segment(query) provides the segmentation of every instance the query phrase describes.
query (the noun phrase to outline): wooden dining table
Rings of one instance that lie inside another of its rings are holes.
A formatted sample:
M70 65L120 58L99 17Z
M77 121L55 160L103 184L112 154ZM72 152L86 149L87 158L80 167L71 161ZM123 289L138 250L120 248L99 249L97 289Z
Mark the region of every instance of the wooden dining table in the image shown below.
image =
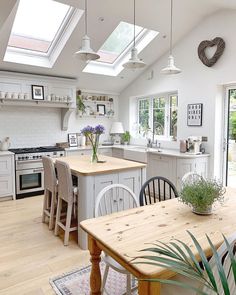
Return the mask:
M151 205L131 209L105 216L82 221L80 224L84 231L88 233L88 242L92 265L90 277L90 287L92 295L101 295L101 286L100 259L101 251L105 252L112 257L138 279L138 294L143 295L161 295L161 284L156 282L146 281L141 279L161 278L166 279L174 276L175 273L165 268L161 267L144 264L135 264L139 259L133 260L133 258L141 255L140 250L147 248L153 243L157 241L168 242L172 239L179 239L188 244L198 259L199 258L187 230L193 233L203 248L207 256L212 255L211 250L206 238L206 234L210 237L216 247L220 246L223 241L222 233L228 237L236 231L236 189L227 189L225 196L225 201L223 205L218 204L214 206L212 215L202 216L194 214L189 207L183 204L177 199L168 200Z

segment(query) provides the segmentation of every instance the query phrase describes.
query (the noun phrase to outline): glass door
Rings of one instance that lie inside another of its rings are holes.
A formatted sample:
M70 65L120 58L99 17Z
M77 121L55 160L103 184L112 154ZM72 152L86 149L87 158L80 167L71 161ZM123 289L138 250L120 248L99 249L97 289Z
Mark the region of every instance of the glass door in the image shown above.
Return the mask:
M227 90L226 105L226 125L224 138L225 138L224 143L225 157L225 182L226 186L232 187L236 187L236 85L234 88L230 88Z

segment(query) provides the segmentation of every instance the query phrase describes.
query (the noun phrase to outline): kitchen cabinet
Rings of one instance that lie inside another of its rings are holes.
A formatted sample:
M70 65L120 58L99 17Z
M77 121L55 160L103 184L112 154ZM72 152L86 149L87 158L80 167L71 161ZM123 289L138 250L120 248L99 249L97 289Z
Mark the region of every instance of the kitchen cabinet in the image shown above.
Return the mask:
M112 156L112 148L100 148L99 147L98 152L99 155Z
M0 152L0 198L11 197L15 200L15 178L14 159L14 154L9 152Z
M71 149L66 149L66 156L75 156L90 155L91 153L91 149L73 149L75 150Z
M177 190L181 190L181 182L182 178L186 173L191 172L195 172L206 178L208 177L208 155L189 155L181 156L181 154L178 156L166 155L162 155L155 153L148 153L147 177L147 179L156 176L162 176L168 179L176 186Z
M162 176L170 180L171 182L176 183L176 158L174 157L165 156L153 154L149 154L148 157L147 175L147 179L148 179L155 176Z
M118 158L124 159L124 149L123 148L119 148L113 147L112 150L112 156Z
M208 158L206 157L197 157L199 158L191 159L177 159L177 181L176 185L178 190L182 189L181 188L181 184L182 178L186 173L191 172L195 172L205 178L209 177L208 176Z

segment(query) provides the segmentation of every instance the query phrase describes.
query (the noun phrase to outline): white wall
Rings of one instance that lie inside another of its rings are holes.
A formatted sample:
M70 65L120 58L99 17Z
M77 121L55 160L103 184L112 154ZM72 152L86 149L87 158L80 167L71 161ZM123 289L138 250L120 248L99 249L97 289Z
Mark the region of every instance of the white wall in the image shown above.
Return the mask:
M99 123L103 125L106 129L105 134L101 136L101 141L106 138L108 138L108 135L112 121L116 119L118 111L117 102L117 97L113 96L116 116L112 119L104 118L81 118L77 116L75 110L71 115L69 121L68 131L61 131L61 110L57 108L25 107L10 107L8 106L0 107L0 141L7 136L10 136L11 147L27 147L36 146L55 145L56 142L63 142L67 141L68 133L74 132L79 133L82 128L88 124L94 126Z
M219 156L221 151L220 140L219 136L215 136L215 132L218 135L221 131L219 129L222 124L219 110L216 111L216 105L220 106L219 102L224 94L223 87L221 87L221 95L219 95L219 85L226 84L236 80L236 49L235 28L236 11L221 11L211 16L206 19L180 42L175 47L173 53L177 66L182 69L182 73L178 75L166 76L160 74L160 70L167 64L167 55L163 57L159 60L126 89L121 93L119 102L120 118L123 122L126 128L132 128L130 121L130 102L135 96L159 93L173 91L177 90L179 95L178 141L192 135L202 135L208 137L208 141L205 145L206 149L211 155L210 165L211 173L219 177L219 166L214 165L214 158L219 162ZM211 68L204 66L198 58L197 49L200 42L207 39L212 39L216 37L222 37L226 43L226 48L224 53L218 62ZM203 103L203 122L202 127L187 127L187 103ZM147 80L147 74L154 69L154 76L152 80ZM175 148L179 145L171 141L167 146ZM219 147L214 149L214 143ZM216 130L215 126L216 121L218 125Z

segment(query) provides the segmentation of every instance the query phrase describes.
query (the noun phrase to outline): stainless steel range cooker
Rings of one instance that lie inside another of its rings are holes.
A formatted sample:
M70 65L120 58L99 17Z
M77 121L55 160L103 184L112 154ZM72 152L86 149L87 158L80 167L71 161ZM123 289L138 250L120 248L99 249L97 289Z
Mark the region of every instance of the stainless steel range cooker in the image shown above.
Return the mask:
M41 194L44 189L44 175L42 159L41 158L45 155L51 157L61 157L65 156L65 152L63 148L61 148L54 146L46 146L44 147L26 148L10 149L9 151L15 153L15 162L16 184L16 198L18 199L24 197Z

